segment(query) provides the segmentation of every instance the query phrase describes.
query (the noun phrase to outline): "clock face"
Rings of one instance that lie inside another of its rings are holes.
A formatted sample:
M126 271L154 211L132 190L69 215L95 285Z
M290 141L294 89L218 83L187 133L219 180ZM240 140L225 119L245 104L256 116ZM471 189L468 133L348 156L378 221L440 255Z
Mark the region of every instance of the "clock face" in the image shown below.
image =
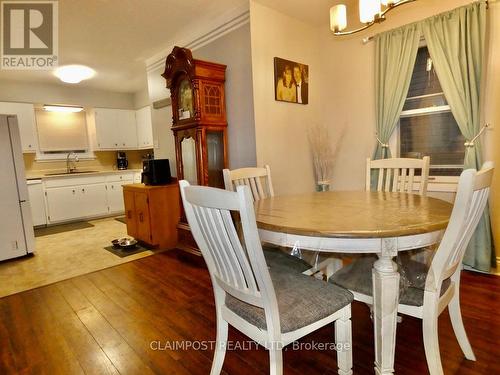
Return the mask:
M193 92L190 81L187 78L181 81L179 87L178 96L179 110L178 108L179 114L179 120L187 119L194 116L193 97Z

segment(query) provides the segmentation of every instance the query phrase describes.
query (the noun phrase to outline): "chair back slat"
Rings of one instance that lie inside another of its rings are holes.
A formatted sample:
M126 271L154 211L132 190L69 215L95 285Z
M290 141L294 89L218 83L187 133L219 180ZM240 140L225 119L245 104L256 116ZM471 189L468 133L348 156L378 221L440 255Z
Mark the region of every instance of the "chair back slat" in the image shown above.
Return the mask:
M250 264L246 255L247 255L241 244L231 216L228 210L222 213L222 219L227 230L227 234L230 242L235 250L236 248L236 254L247 284L247 287L252 291L257 292L258 288L256 284Z
M247 303L264 308L268 325L273 330L279 329L279 322L276 298L258 235L253 208L251 190L249 186L239 186L235 192L207 187L191 186L185 180L179 182L181 189L181 194L187 219L194 237L207 264L215 288L218 287L223 291ZM242 240L239 236L232 219L231 212L237 212L241 218L242 228ZM222 299L216 303L225 303Z
M437 290L441 282L460 270L460 266L463 260L467 247L478 224L484 212L488 200L491 182L494 169L491 162L487 162L479 172L475 170L471 169L462 172L459 181L455 202L448 226L436 253L432 261L429 274L433 276L427 278L426 290Z
M415 168L411 168L409 169L408 182L408 187L409 191L407 192L411 193L411 190L414 185Z
M376 191L395 192L404 192L411 193L417 190L420 195L425 195L427 191L427 183L429 171L430 158L427 156L422 159L400 158L396 158L375 160L367 159L366 174L366 190L371 191L371 172L374 171L378 172L378 176L376 184ZM415 180L415 170L421 170L420 182Z
M384 169L380 168L379 171L377 186L377 191L382 191L383 182L384 176Z
M407 170L406 168L402 168L401 171L400 183L398 192L407 192L406 185ZM413 191L412 190L411 186L410 188L409 186L409 192Z
M214 236L213 229L213 225L211 225L210 220L211 220L207 211L205 208L197 206L193 206L194 213L198 219L199 228L205 239L208 249L214 258L214 262L218 265L218 273L219 277L223 280L229 280L231 276L228 271L227 264L228 261L223 252L221 255L221 253L219 248L220 244L217 244Z
M394 173L392 185L392 190L390 190L394 192L398 191L399 187L399 169L395 168L397 169L394 169Z
M253 201L258 201L258 200L274 196L271 178L270 168L267 164L264 168L242 168L234 170L225 169L223 170L225 189L234 192L236 187L244 185L249 186L252 195Z
M385 183L385 187L384 191L388 192L390 191L391 179L391 175L392 169L388 169L386 170Z

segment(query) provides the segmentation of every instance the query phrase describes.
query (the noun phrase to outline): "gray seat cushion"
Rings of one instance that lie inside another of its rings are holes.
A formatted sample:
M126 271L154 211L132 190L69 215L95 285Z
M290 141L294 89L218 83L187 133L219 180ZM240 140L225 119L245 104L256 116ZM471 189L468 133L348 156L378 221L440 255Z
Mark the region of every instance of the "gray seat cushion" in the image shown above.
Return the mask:
M278 248L279 247L264 246L263 247L264 256L269 267L283 267L287 268L291 271L301 273L313 267L303 260L294 256L287 254Z
M363 257L344 267L338 271L330 278L329 282L343 287L349 290L366 295L373 296L372 283L372 271L373 265L377 258L376 256ZM425 264L414 261L408 258L402 257L400 264L401 269L400 273L405 276L400 278L400 288L399 303L414 306L422 306L424 297L425 283L428 269ZM442 282L441 295L444 294L450 285L450 280L447 279Z
M286 267L275 267L271 266L269 270L277 298L282 333L290 332L308 325L332 314L351 303L353 299L352 293L341 287L292 271ZM232 311L250 323L263 330L267 329L266 324L264 309L246 303L228 294L226 294L226 306Z

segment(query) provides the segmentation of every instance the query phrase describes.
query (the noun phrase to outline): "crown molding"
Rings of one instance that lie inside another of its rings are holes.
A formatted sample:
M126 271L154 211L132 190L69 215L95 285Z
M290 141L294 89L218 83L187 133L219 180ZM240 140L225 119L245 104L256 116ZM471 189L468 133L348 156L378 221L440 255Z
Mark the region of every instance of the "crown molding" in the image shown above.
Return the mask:
M250 14L249 5L248 3L231 10L214 19L201 24L181 38L174 38L167 43L168 47L145 61L146 67L146 71L150 72L164 66L166 57L170 53L174 46L180 46L194 51L235 30L249 23L250 21Z

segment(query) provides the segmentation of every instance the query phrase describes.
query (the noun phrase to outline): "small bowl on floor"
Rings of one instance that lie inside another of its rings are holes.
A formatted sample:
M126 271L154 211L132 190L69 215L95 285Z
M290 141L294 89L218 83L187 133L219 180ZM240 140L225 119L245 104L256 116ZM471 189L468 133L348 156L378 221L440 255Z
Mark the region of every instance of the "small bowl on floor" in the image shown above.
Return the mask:
M122 238L113 240L112 243L113 247L117 248L126 249L130 249L135 248L138 242L138 241L133 238L129 237L124 237Z

